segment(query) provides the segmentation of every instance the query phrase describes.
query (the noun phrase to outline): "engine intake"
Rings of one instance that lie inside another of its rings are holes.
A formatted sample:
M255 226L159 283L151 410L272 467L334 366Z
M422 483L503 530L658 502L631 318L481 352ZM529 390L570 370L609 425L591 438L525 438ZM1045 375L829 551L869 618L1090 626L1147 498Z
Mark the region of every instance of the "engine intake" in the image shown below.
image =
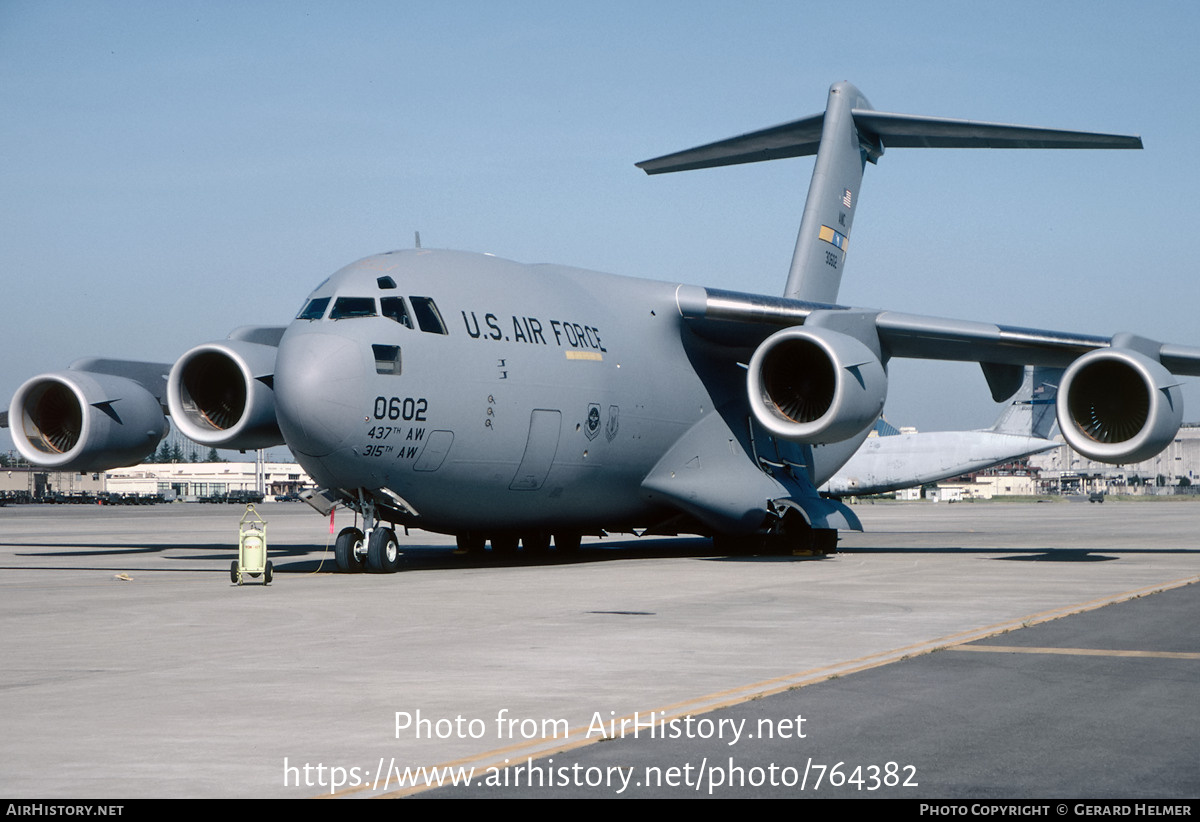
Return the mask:
M873 424L882 411L887 391L886 373L878 357L859 340L842 333L823 328L794 327L775 333L761 344L750 360L747 385L751 409L756 420L771 433L788 440L806 444L823 444L846 440Z
M236 339L198 345L184 354L172 367L168 381L167 397L171 415L180 431L190 439L207 446L245 450L271 447L284 443L276 421L273 376L277 348Z
M1057 416L1064 438L1075 450L1089 459L1116 464L1140 462L1156 455L1176 436L1182 421L1182 396L1177 379L1157 361L1137 351L1119 348L1095 350L1079 358L1064 372L1057 397Z
M19 452L32 463L42 467L81 472L97 471L137 464L155 450L168 431L168 425L158 399L136 382L122 377L83 371L66 371L38 375L22 384L11 401L9 416L13 440Z

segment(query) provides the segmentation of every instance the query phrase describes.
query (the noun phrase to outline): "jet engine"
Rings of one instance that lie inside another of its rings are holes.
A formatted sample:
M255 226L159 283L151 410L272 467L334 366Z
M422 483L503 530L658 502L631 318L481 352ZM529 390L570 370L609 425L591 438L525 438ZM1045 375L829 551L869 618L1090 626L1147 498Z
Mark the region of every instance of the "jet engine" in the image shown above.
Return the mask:
M168 407L177 427L187 437L199 443L213 447L249 450L275 446L284 442L276 421L273 379L277 347L232 339L198 345L187 352L171 368L167 389Z
M1090 459L1110 463L1136 463L1157 455L1175 436L1182 422L1182 396L1177 379L1157 361L1132 349L1115 347L1095 350L1077 359L1063 374L1057 397L1057 419L1065 439L1076 451Z
M122 377L83 371L68 371L38 375L22 384L11 401L9 419L13 441L22 455L35 465L62 470L89 472L137 464L154 451L169 429L158 399L136 382Z
M887 391L887 376L879 358L863 343L851 336L825 328L794 327L777 332L762 342L751 358L748 371L748 394L754 418L772 434L787 440L805 444L823 444L846 440L873 424L882 411Z

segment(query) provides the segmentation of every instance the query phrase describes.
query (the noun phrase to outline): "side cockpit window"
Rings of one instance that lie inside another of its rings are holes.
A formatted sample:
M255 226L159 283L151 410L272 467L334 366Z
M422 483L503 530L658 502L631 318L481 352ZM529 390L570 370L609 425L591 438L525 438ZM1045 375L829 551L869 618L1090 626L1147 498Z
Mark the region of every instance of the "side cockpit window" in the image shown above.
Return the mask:
M310 300L304 307L296 319L309 320L318 320L322 318L330 302L330 297L323 297Z
M377 316L375 299L371 297L338 297L330 314L330 320Z
M438 309L432 298L412 296L411 300L414 314L420 329L424 332L446 335L448 332Z
M380 301L382 315L411 329L413 328L413 322L406 308L403 297L383 297Z

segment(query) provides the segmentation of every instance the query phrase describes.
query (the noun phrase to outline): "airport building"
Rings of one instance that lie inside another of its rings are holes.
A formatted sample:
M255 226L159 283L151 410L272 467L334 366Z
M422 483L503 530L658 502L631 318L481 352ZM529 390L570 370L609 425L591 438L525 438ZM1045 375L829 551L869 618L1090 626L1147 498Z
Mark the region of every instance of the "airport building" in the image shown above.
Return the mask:
M1041 493L1060 494L1104 493L1146 495L1194 494L1200 491L1200 422L1182 426L1173 442L1156 457L1131 465L1111 465L1087 459L1064 444L1056 449L1031 456L1029 462L1039 475Z
M55 472L40 468L18 467L0 469L0 498L19 499L75 498L105 494L148 496L162 495L168 499L192 501L246 492L260 493L267 497L297 493L313 486L312 480L298 464L275 462L218 462L182 463L149 463L98 473Z
M186 501L225 495L231 492L255 492L270 496L292 494L313 486L312 481L296 463L217 462L213 463L156 463L139 465L107 472L107 491L111 493L136 494L162 494Z
M1039 478L1031 474L981 472L966 481L956 480L940 482L937 487L937 499L944 501L967 499L990 499L1000 496L1030 496L1039 494Z
M105 475L101 473L85 473L49 471L45 469L28 467L0 467L0 500L40 499L54 495L81 496L90 494L95 495L105 492Z

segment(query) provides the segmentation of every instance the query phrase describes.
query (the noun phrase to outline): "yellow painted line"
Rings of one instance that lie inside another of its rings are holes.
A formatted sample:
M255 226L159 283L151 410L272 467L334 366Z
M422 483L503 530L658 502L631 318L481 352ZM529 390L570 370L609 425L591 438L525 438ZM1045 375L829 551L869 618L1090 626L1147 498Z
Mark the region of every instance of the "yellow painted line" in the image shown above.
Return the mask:
M603 357L600 352L590 351L567 350L565 353L566 358L570 360L602 361Z
M1144 651L1041 647L974 645L960 645L949 649L956 651L996 653L1049 654L1116 657L1154 658L1173 659L1200 660L1200 653L1186 652L1166 652Z
M636 714L643 718L653 714L656 722L706 713L768 696L940 650L957 649L961 645L1049 621L1200 582L1200 576L1192 576L1035 613L1022 618L959 632L945 636L765 680L685 700ZM473 778L472 785L484 781L488 768L504 769L513 764L509 755L518 753L523 757L541 758L563 753L612 738L607 736L571 739L587 733L587 725L569 730L565 740L538 738L427 767L426 772L443 770L448 767L472 766L485 776ZM380 795L374 798L398 798L444 786L427 784L409 787ZM364 785L313 798L335 798L373 789L372 785ZM634 713L620 717L611 717L604 725L614 721L619 729L623 720L633 722ZM410 772L418 770L418 766L410 766Z

